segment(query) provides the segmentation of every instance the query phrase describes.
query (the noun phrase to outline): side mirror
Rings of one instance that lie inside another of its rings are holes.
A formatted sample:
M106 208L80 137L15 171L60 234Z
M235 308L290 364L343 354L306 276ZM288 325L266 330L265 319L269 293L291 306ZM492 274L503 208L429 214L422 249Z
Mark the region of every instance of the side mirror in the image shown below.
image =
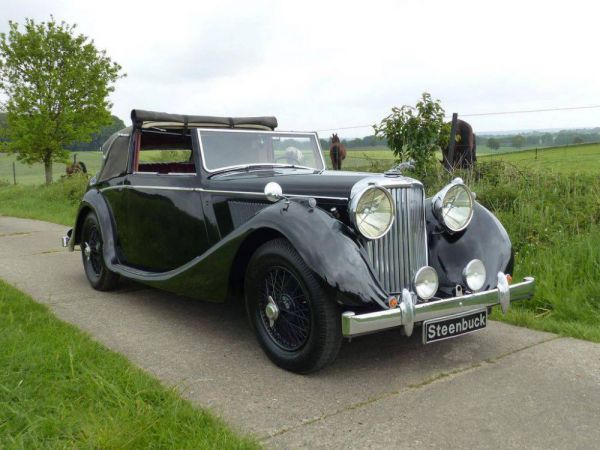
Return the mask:
M264 193L268 200L272 202L276 202L282 198L284 198L281 186L275 182L270 182L266 184L264 189Z

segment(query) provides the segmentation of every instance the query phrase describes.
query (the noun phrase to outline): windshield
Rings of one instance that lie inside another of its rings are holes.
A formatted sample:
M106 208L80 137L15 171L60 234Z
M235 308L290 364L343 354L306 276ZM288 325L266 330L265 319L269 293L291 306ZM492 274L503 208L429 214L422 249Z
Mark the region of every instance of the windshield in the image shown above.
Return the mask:
M323 160L314 134L307 134L226 130L198 130L202 148L202 156L205 167L208 171L215 171L231 167L243 167L251 165L290 166L303 167L320 170L324 169Z

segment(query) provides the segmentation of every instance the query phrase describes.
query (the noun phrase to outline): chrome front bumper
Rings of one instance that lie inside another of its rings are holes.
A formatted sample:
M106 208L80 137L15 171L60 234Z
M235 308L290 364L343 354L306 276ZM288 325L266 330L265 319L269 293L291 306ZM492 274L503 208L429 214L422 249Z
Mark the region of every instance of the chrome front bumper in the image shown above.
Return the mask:
M414 304L412 294L404 288L398 308L362 314L358 315L351 311L343 312L342 317L342 332L345 337L356 336L403 325L407 335L411 335L415 323L460 314L466 314L472 311L500 304L504 314L508 309L511 302L524 300L532 297L535 287L535 279L527 276L522 282L509 285L504 273L498 272L498 287L490 290L427 303Z

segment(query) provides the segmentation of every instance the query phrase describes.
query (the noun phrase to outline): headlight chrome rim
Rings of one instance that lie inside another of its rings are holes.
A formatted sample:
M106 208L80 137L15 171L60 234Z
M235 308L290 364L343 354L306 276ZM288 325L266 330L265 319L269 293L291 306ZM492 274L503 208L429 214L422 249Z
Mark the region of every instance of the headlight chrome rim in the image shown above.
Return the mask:
M473 292L477 292L481 290L484 286L487 278L487 274L485 266L481 260L477 259L472 259L474 260L469 261L463 270L462 277L463 275L463 280L467 287ZM479 285L477 284L473 284L473 276L477 276L481 277L481 281Z
M388 233L392 227L395 219L395 204L392 196L389 190L382 186L376 185L369 185L363 189L351 198L349 206L350 219L354 227L361 235L370 240L380 239ZM390 205L390 218L388 223L383 232L376 236L369 235L362 230L357 218L359 203L366 193L372 190L376 190L382 192L385 196Z
M468 227L472 220L474 209L474 201L473 194L469 188L463 183L462 179L458 178L454 180L435 195L433 199L432 204L434 214L438 219L446 228L446 229L452 233L463 231ZM463 190L467 194L469 202L469 212L467 217L462 225L457 227L452 226L445 218L444 210L446 197L453 191L457 189Z
M434 297L439 287L439 281L437 273L433 267L429 266L423 266L415 274L413 283L415 291L418 297L424 300L428 300ZM428 288L428 292L423 292L423 289L419 287L426 279L427 276L429 276L435 280L434 288Z

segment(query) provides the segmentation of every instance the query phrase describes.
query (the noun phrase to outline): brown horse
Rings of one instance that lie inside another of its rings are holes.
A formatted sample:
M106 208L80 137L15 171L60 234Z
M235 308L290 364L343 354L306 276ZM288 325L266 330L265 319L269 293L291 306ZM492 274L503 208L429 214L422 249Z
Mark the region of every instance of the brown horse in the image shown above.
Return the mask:
M456 132L457 139L454 146L453 161L450 161L449 154L449 145L443 151L443 164L447 169L466 168L471 168L477 160L476 155L476 136L471 125L467 122L458 118Z
M341 142L337 134L333 134L331 139L330 152L330 156L333 168L333 170L342 170L342 162L346 156L346 148Z

